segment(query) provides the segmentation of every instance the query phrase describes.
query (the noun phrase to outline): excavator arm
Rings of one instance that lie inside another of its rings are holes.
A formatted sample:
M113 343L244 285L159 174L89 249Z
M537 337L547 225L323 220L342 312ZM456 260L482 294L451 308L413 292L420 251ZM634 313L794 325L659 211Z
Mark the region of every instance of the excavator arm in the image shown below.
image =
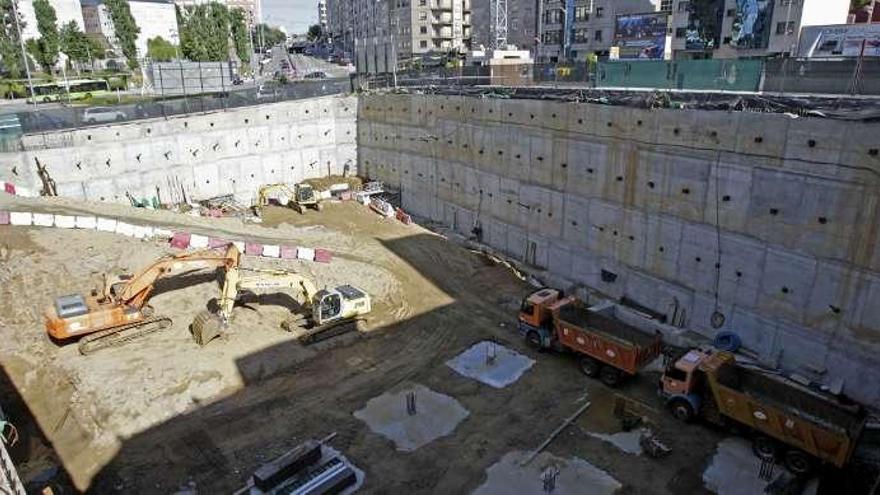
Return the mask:
M295 289L302 293L304 307L310 308L317 290L316 286L311 280L304 276L293 272L281 270L249 269L243 269L235 265L227 270L219 304L221 318L227 322L231 317L234 304L240 290L267 289Z
M223 267L228 271L236 269L240 262L240 252L234 244L230 244L224 252L211 249L174 255L161 258L137 273L122 284L113 284L105 289L105 296L110 296L117 304L140 308L144 305L149 298L158 280L165 277L207 269Z

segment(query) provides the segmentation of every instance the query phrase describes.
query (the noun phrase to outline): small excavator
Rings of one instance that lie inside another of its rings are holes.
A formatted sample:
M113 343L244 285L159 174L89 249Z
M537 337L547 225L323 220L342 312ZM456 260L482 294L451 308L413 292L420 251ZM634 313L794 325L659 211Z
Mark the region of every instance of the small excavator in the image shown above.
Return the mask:
M255 214L259 216L262 208L269 204L269 199L273 198L282 206L290 206L296 211L303 215L306 211L306 208L311 208L321 212L322 205L318 198L317 193L312 186L306 183L299 183L292 186L282 183L264 185L259 188L256 201L253 207Z
M101 349L122 345L139 337L168 328L171 324L171 318L155 315L152 306L146 305L159 279L211 269L221 268L227 271L236 269L240 262L240 251L231 243L225 251L205 250L162 257L133 275L122 275L105 282L102 290L95 289L87 296L76 294L58 297L45 313L45 324L48 334L57 341L64 342L80 336L79 351L85 355Z
M280 325L286 330L296 334L296 339L300 344L306 345L349 332L358 328L362 321L359 317L371 312L371 299L365 291L350 285L344 285L331 289L318 290L310 279L297 273L284 270L250 269L234 266L227 269L217 312L204 311L197 315L191 326L192 337L201 346L222 335L232 318L234 305L241 291L292 289L302 293L303 303Z

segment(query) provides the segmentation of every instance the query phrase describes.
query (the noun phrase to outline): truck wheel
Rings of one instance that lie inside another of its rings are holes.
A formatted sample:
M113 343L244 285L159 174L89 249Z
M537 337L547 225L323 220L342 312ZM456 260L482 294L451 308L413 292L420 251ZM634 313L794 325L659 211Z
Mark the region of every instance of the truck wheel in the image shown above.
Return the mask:
M770 460L775 459L777 455L777 445L774 440L766 436L758 435L753 438L752 445L753 452L759 459Z
M622 379L622 374L618 369L608 366L604 366L601 370L600 375L600 379L603 383L612 388L617 387L620 383Z
M813 470L813 460L809 455L802 451L797 449L790 449L785 453L784 462L785 467L795 475L804 475Z
M528 345L534 349L539 351L543 349L543 345L541 337L537 331L532 330L527 333L526 338Z
M601 368L601 364L594 359L587 356L581 356L579 359L579 365L582 372L586 375L593 378L598 377L600 372Z
M671 402L669 406L672 414L678 420L686 423L692 421L695 413L693 408L687 400L681 399L676 399Z

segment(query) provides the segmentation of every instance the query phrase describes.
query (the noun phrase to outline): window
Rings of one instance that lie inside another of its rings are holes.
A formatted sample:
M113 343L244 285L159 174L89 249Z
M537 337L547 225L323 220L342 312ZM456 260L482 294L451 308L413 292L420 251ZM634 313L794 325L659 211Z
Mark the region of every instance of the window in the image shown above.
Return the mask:
M687 1L681 1L678 5L678 12L682 13L683 12L687 12L689 8L689 2Z
M776 28L776 34L779 35L785 35L785 34L789 35L794 33L795 25L795 21L791 21L787 23L787 30L786 27L786 22L778 22Z
M427 41L425 40L420 40L419 43L420 48L427 48Z
M577 6L575 9L575 22L584 22L589 21L590 11L589 7L585 6Z
M784 7L796 5L797 4L797 0L779 0L779 2L780 6L784 6Z
M596 17L599 18L603 17L604 11L604 7L596 7Z
M421 7L427 6L427 0L419 0L419 6L423 6Z
M672 12L673 1L671 0L661 0L660 11L665 12Z
M594 37L595 41L597 41L601 42L603 38L602 35L602 30L596 30L595 33Z
M673 366L668 368L665 372L666 377L677 381L682 382L686 380L687 376L686 372L680 369Z
M419 15L419 20L422 21L426 21L427 19L427 13L425 12L420 12Z
M736 14L736 9L728 9L726 12L726 16L729 17L734 17Z
M584 28L574 30L574 43L587 43L589 40L588 30Z
M686 27L680 27L675 29L675 37L678 38L684 38L686 37L687 29Z
M420 26L420 28L419 29L421 34L427 34L427 26Z

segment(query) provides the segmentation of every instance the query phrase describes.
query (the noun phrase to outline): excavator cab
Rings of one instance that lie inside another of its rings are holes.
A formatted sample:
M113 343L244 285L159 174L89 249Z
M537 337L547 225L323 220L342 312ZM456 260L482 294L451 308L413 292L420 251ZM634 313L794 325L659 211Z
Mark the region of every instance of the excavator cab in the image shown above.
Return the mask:
M350 285L343 285L332 289L324 289L317 292L314 299L313 318L315 325L323 325L337 320L348 319L369 313L371 309L370 297L361 290Z

